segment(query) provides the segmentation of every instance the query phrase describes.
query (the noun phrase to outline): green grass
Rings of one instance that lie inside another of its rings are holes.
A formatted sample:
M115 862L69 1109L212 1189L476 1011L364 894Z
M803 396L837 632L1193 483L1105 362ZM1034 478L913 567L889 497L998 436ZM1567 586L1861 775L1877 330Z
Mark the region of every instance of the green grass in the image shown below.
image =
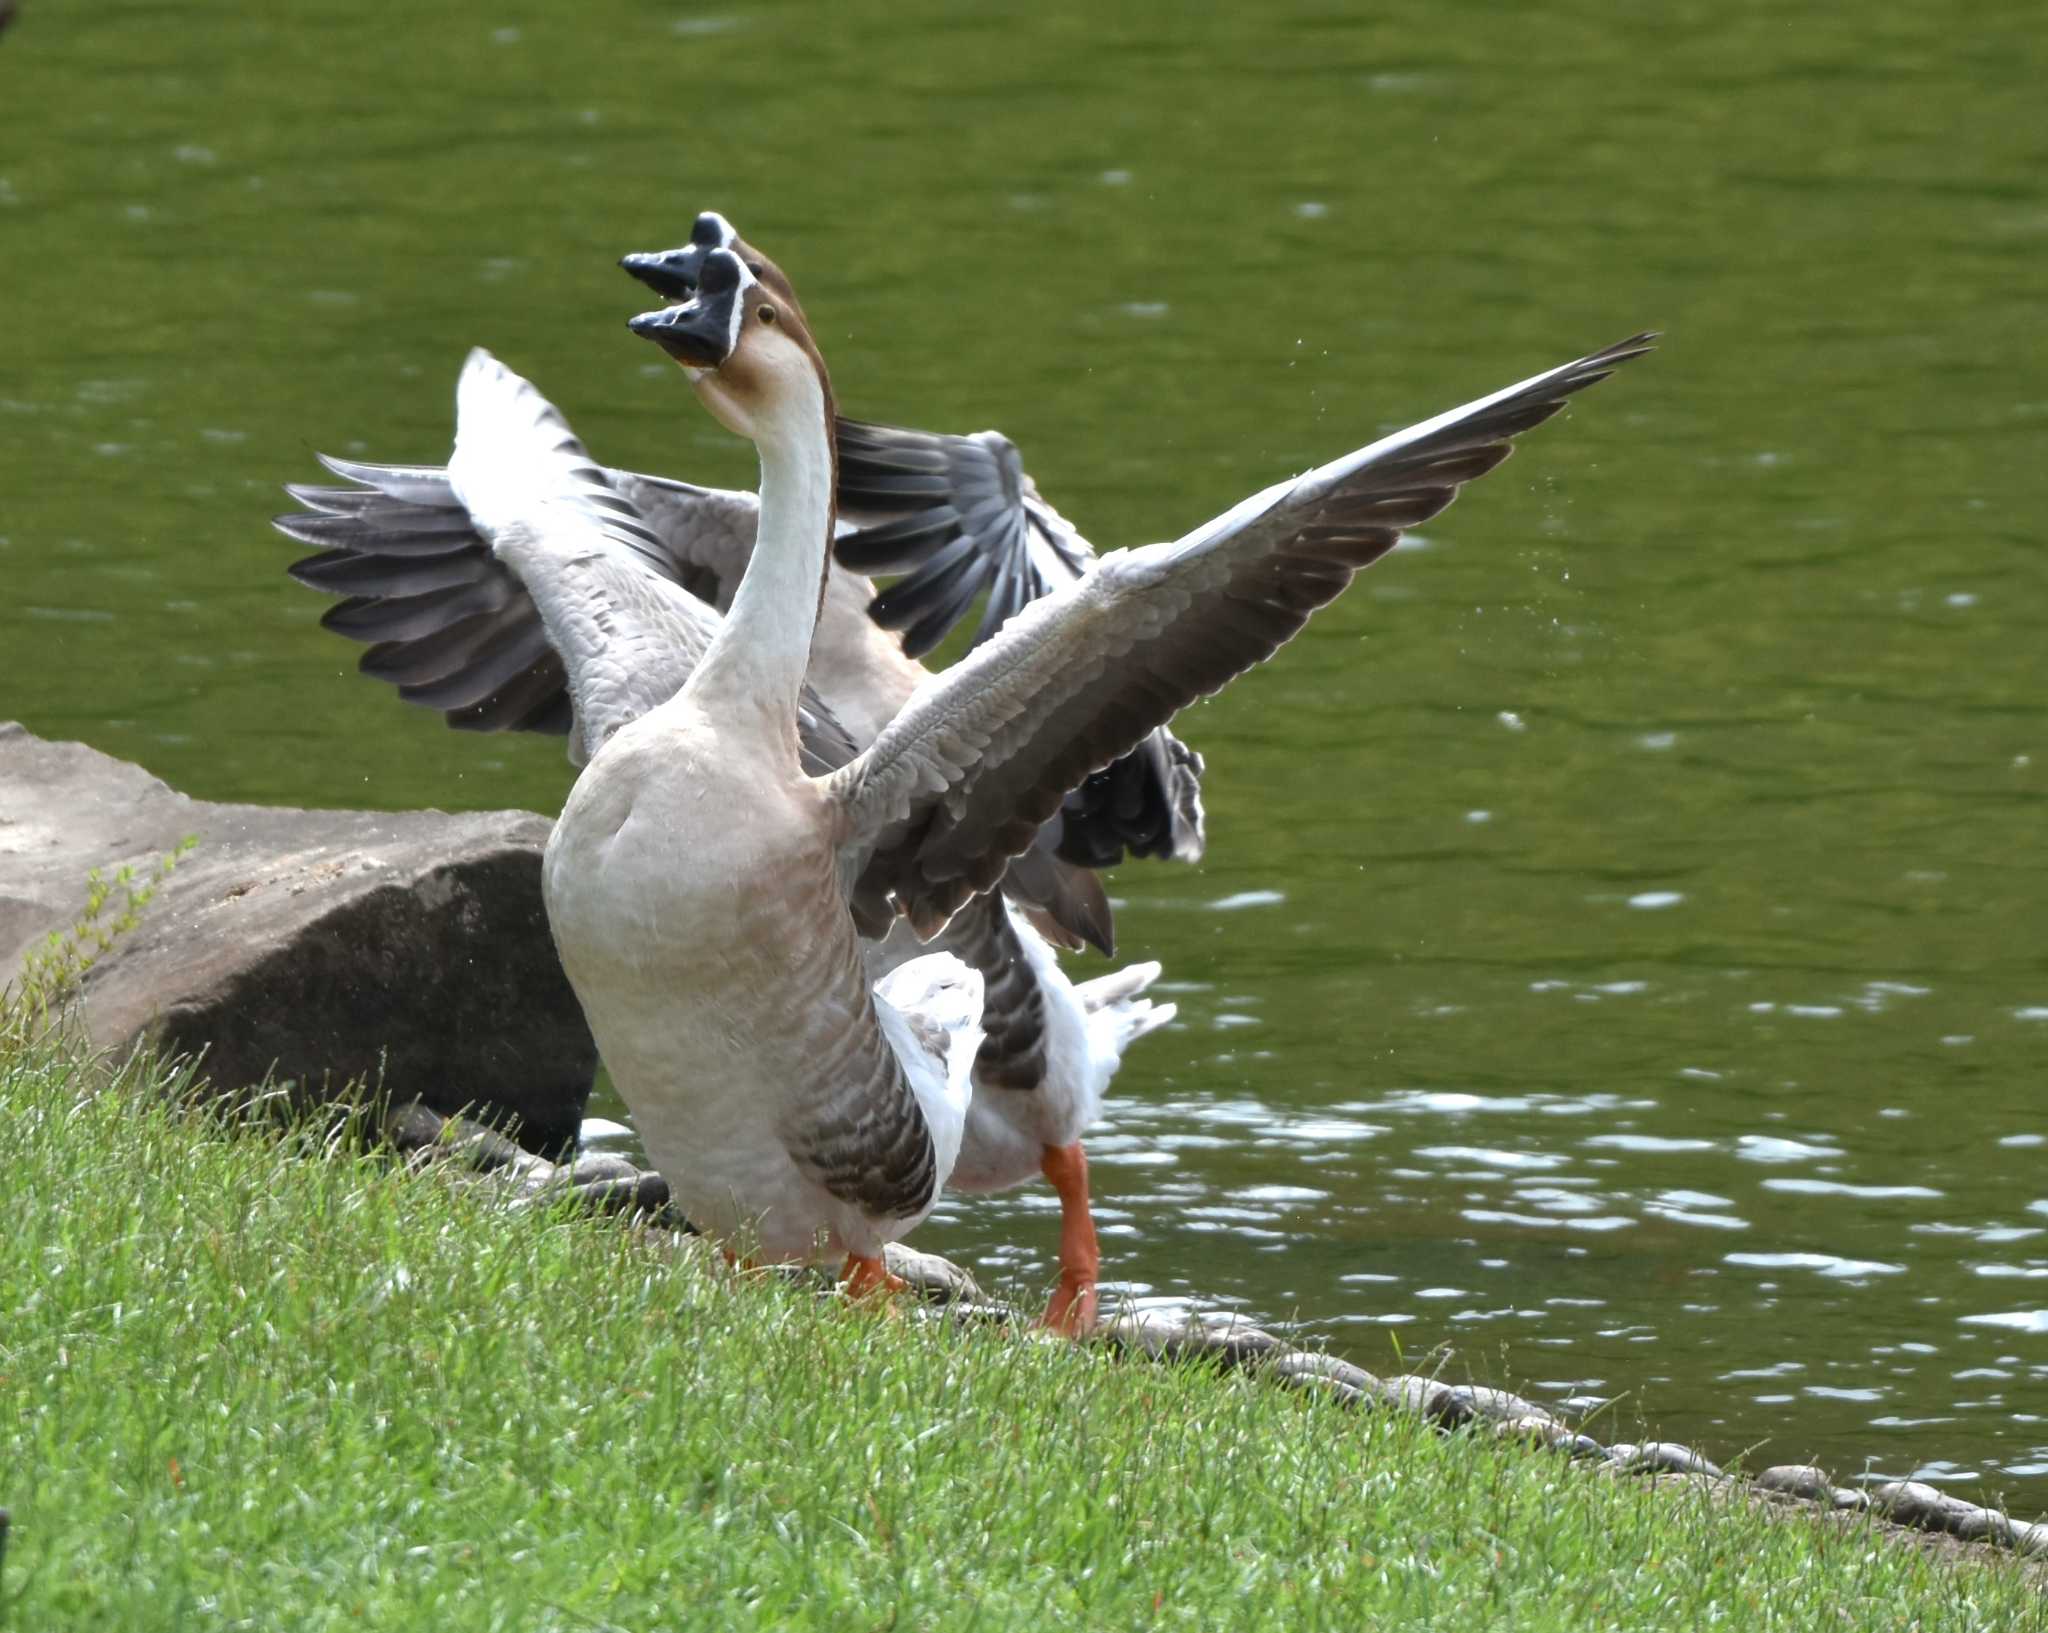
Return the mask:
M2012 1628L2036 1624L2041 1602L2012 1566L1948 1566L1879 1538L1606 1478L1486 1438L1441 1438L1404 1415L1355 1413L1239 1377L1121 1362L1101 1353L853 1311L775 1283L732 1283L603 1223L526 1208L346 1153L324 1155L166 1110L142 1065L93 1098L77 1055L0 1038L0 1498L15 1518L0 1594L0 1626L17 1630L110 1629L1204 1628Z

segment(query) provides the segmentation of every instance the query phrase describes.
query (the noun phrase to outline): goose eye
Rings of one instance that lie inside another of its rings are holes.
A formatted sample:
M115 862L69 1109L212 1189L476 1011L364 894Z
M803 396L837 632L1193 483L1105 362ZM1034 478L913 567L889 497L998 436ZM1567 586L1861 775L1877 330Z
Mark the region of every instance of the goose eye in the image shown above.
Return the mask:
M757 309L757 316L759 321L764 324L773 324L777 318L776 310L771 306L764 304Z

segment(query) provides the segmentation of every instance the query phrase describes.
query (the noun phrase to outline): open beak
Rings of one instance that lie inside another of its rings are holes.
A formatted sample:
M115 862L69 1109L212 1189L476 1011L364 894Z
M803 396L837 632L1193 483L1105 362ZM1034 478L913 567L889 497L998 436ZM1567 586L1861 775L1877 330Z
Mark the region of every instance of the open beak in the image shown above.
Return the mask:
M692 242L676 249L659 252L638 252L624 255L619 262L620 267L669 301L685 301L696 292L706 248Z
M693 369L716 369L726 361L731 349L730 300L712 302L699 298L655 312L644 313L629 320L628 327L636 334L653 341L678 362Z

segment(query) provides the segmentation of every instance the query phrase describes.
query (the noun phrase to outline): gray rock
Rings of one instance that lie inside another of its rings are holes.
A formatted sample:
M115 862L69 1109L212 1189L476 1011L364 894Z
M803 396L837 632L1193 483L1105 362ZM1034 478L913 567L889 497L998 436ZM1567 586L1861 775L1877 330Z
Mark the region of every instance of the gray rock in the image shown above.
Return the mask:
M569 1181L567 1189L579 1204L597 1213L612 1215L639 1214L653 1216L657 1223L668 1224L668 1219L661 1217L669 1195L666 1183L659 1181L659 1175L644 1175L636 1171L630 1178L607 1178ZM649 1203L643 1191L643 1184L648 1178L658 1182L660 1200ZM568 1171L557 1169L557 1176L565 1178Z
M540 896L539 858L550 824L532 813L338 812L205 803L179 794L140 768L74 743L43 742L16 724L0 724L0 986L19 978L25 955L78 921L92 868L109 877L126 864L142 879L188 835L198 840L140 917L84 980L83 1020L91 1043L120 1055L146 1039L170 1054L204 1054L205 1073L225 1095L249 1090L273 1070L303 1105L324 1101L358 1076L438 1110L516 1124L535 1149L563 1149L573 1141L595 1069L595 1048L550 942Z
M1122 1347L1158 1359L1212 1359L1227 1367L1244 1366L1274 1354L1282 1348L1281 1340L1232 1313L1125 1308L1116 1312L1099 1326L1097 1333Z
M673 1208L671 1188L663 1176L651 1169L641 1173L634 1187L632 1207L653 1217L667 1228L695 1235L695 1228Z
M1469 1402L1464 1407L1465 1416L1459 1416L1460 1405L1453 1397L1453 1390L1436 1379L1419 1375L1404 1375L1383 1381L1380 1392L1389 1404L1430 1418L1451 1428L1469 1418Z
M2021 1554L2036 1557L2048 1555L2048 1522L2038 1522L2030 1524L2015 1524L2012 1545Z
M914 1307L920 1315L931 1319L948 1321L957 1327L980 1326L1024 1327L1026 1318L1018 1309L996 1302L971 1302L963 1300L939 1304L920 1303Z
M616 1154L584 1154L576 1157L568 1167L569 1182L580 1189L604 1183L621 1182L637 1185L643 1172L628 1159Z
M409 1158L419 1154L441 1155L440 1140L448 1119L415 1099L392 1106L384 1119L383 1132L386 1143L399 1154Z
M1835 1488L1828 1474L1816 1465L1780 1465L1765 1469L1754 1477L1754 1486L1763 1491L1831 1505Z
M1462 1422L1475 1418L1498 1422L1532 1420L1553 1424L1558 1420L1548 1410L1508 1391L1490 1387L1466 1385L1451 1387L1433 1415L1450 1415Z
M1565 1453L1576 1461L1606 1457L1606 1449L1591 1437L1578 1432L1545 1413L1491 1420L1497 1438L1523 1441Z
M1096 1336L1127 1351L1155 1359L1172 1358L1180 1353L1178 1346L1187 1331L1186 1317L1176 1313L1145 1309L1118 1308L1099 1322Z
M1870 1489L1870 1506L1885 1518L1913 1526L1922 1531L1952 1531L1976 1510L1976 1505L1951 1496L1918 1479L1888 1479Z
M1380 1388L1378 1380L1364 1370L1337 1358L1314 1352L1294 1350L1271 1355L1261 1366L1260 1375L1286 1388L1323 1395L1347 1405L1358 1405L1377 1397Z
M491 1175L510 1170L508 1177L530 1174L544 1180L567 1174L565 1170L526 1151L506 1135L487 1125L437 1112L418 1099L390 1107L382 1123L384 1142L420 1167L428 1163L449 1162L478 1175Z
M1957 1517L1951 1532L1961 1540L1989 1542L2004 1547L2016 1547L2022 1527L2000 1511L1963 1503L1971 1512Z
M542 1181L554 1178L554 1165L534 1158L506 1135L489 1126L462 1118L453 1118L445 1121L437 1144L445 1155L475 1172L489 1174L509 1169L521 1173L533 1173Z
M1322 1352L1277 1349L1263 1358L1261 1373L1284 1382L1315 1378L1333 1382L1361 1396L1381 1396L1385 1387L1382 1381L1366 1370L1340 1358Z
M566 1191L580 1204L598 1213L638 1216L658 1228L693 1235L695 1230L672 1209L670 1187L656 1171L638 1169L628 1158L615 1154L587 1154L560 1165L523 1150L499 1132L461 1119L446 1118L416 1101L392 1108L382 1125L385 1141L415 1168L447 1161L482 1180L500 1182L519 1198L542 1200Z
M884 1262L888 1272L901 1278L923 1300L942 1305L958 1303L979 1307L987 1302L971 1274L963 1268L938 1255L922 1252L898 1241L885 1245Z
M1674 1442L1650 1442L1610 1448L1609 1457L1619 1463L1623 1473L1663 1473L1701 1475L1716 1479L1725 1477L1721 1469L1695 1450Z
M652 1169L641 1170L621 1156L606 1155L578 1157L571 1166L556 1172L584 1205L600 1213L641 1216L656 1227L694 1235L695 1229L673 1208L670 1187L664 1178Z
M1928 1531L1981 1538L1990 1535L1993 1516L1978 1506L1946 1494L1930 1484L1914 1481L1894 1481L1877 1484L1869 1493L1870 1508L1897 1523Z
M598 1213L616 1213L642 1219L657 1229L674 1232L678 1236L696 1236L696 1227L676 1211L668 1183L651 1168L643 1168L628 1178L612 1180L576 1180L568 1185L580 1202Z
M1338 1379L1313 1373L1301 1373L1282 1371L1274 1374L1274 1381L1281 1387L1301 1393L1321 1395L1347 1407L1355 1407L1367 1401L1369 1397Z

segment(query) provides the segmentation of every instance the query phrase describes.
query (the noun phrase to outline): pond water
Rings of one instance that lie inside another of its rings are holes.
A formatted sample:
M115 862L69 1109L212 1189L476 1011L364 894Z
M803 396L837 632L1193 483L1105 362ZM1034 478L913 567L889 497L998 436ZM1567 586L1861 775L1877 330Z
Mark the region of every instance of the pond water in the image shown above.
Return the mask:
M1306 1327L1383 1371L1431 1356L1565 1403L1755 1461L1807 1457L2048 1510L2048 885L2048 590L2038 543L2048 504L2043 36L2031 7L1982 7L1969 31L1924 7L1677 6L1622 20L1608 7L1270 6L1223 18L1091 6L448 4L383 27L326 0L276 9L30 4L1 45L0 237L6 256L0 715L137 760L198 796L278 802L556 810L569 783L558 743L461 738L358 678L266 523L315 451L441 459L463 350L486 343L555 396L602 458L725 484L751 483L751 460L621 322L641 304L612 258L677 240L698 207L724 208L798 279L850 413L1015 436L1047 493L1104 547L1172 536L1276 477L1645 326L1667 331L1664 349L1584 398L1260 671L1180 724L1209 760L1210 860L1117 874L1123 956L1162 958L1182 1022L1134 1051L1093 1149L1109 1270L1153 1297L1216 1296ZM1049 1276L1053 1201L1035 1191L946 1206L919 1241L1026 1285Z

